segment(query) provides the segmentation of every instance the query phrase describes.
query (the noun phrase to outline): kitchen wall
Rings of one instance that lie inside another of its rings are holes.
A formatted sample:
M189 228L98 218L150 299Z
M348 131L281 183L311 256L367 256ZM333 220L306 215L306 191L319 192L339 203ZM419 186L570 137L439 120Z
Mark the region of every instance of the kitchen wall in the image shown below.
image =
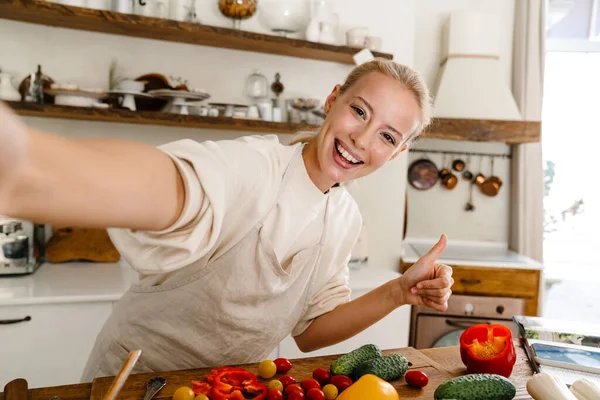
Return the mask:
M85 32L0 20L0 54L9 55L1 60L0 68L16 75L16 84L28 73L33 72L38 64L42 64L44 72L59 82L74 82L83 87L108 88L108 71L111 60L118 60L120 75L132 77L151 72L184 77L189 80L191 86L206 89L213 97L208 101L221 102L246 102L242 90L246 77L256 69L272 80L276 72L280 72L285 86L284 97L300 96L324 99L336 83L341 83L352 66L286 57ZM373 175L362 180L352 191L360 206L368 233L371 265L397 271L404 215L406 156L401 156ZM417 0L370 0L368 8L363 0L334 0L340 19L340 41L347 28L355 26L369 26L372 35L383 36L383 51L393 53L397 61L412 65L415 46L415 16ZM70 137L116 137L139 141L154 145L189 137L198 141L236 138L244 133L149 126L28 118L27 122L32 127ZM215 1L199 0L198 12L200 20L205 24L230 27L230 21L220 15ZM242 28L251 31L266 32L255 17L242 23ZM289 141L290 135L281 135L281 141Z
M469 197L469 185L464 181L460 181L455 190L449 191L438 185L428 191L418 191L409 185L407 191L407 236L416 237L437 238L442 233L446 233L450 240L481 240L507 242L509 232L509 169L509 160L496 158L493 172L505 182L497 197L487 197L477 190L473 191L474 212L466 212L463 208ZM465 9L491 13L498 15L500 34L500 62L502 66L502 79L510 88L511 82L513 29L515 0L453 0L449 1L433 0L419 0L416 7L415 44L414 66L424 74L429 85L433 88L437 78L440 63L443 59L442 48L442 26L446 21L450 12ZM427 139L421 139L412 147L418 149L480 152L498 154L509 154L510 150L509 145ZM426 154L441 170L443 158L441 154ZM484 158L481 172L488 177L490 171L490 158ZM471 157L471 168L475 173L479 172L479 157ZM423 153L410 153L409 163L423 157ZM447 157L447 164L455 158ZM457 101L461 100L457 92ZM459 157L466 161L466 156Z

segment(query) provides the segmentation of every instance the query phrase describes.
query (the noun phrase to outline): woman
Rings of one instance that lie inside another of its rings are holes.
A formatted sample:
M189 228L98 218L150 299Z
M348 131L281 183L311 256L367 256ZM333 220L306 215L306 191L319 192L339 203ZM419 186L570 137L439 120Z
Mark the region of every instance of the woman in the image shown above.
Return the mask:
M403 304L418 304L445 311L452 281L452 269L435 261L445 247L445 236L404 275L357 299L350 301L347 262L362 225L357 205L345 189L345 184L375 171L403 151L431 120L429 91L417 73L392 61L376 60L354 68L343 85L335 87L325 102L326 121L317 133L303 134L290 145L281 145L275 136L245 137L235 140L197 143L187 139L156 148L120 140L94 139L68 139L29 130L4 107L0 110L0 213L52 224L107 227L120 254L141 274L141 279L121 299L99 335L81 380L116 374L130 349L143 349L135 371L144 372L255 362L265 358L290 332L301 350L308 352L343 341L367 328Z

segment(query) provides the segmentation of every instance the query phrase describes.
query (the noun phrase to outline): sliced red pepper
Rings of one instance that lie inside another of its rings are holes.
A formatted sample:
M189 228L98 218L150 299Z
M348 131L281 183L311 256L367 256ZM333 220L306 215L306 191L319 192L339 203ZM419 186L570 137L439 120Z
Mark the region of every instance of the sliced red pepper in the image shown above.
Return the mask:
M221 373L227 371L235 371L233 370L245 371L244 369L235 367L222 367L218 368L212 369L209 375L207 375L206 379L211 385L214 381L214 378Z
M208 396L210 392L211 388L211 384L205 381L193 380L192 381L192 389L195 394L198 395L202 394Z
M255 400L265 400L267 389L266 385L258 382L256 376L250 372L243 369L231 369L223 371L214 377L214 379L210 394L211 400L244 400L248 398Z
M511 375L513 367L516 361L516 354L512 338L512 332L508 327L498 324L478 324L469 328L462 333L460 339L460 349L461 359L467 368L467 373L485 373L502 375L508 378Z

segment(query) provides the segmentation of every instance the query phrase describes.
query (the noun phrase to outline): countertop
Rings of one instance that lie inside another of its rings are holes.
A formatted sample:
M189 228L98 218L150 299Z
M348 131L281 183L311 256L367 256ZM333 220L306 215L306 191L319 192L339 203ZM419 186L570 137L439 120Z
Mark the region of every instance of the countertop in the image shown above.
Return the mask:
M435 389L443 382L465 373L465 369L460 359L460 353L458 345L449 347L419 350L410 347L399 349L384 350L384 354L403 354L412 364L411 369L417 369L426 373L429 378L429 384L421 390L408 387L403 378L391 382L402 398L423 399L432 399ZM46 400L56 395L62 400L99 400L103 398L113 381L113 377L96 378L93 383L29 389L28 393L22 393L23 397L32 400ZM167 384L156 396L155 400L169 400L177 388L184 385L189 386L192 379L201 379L208 374L211 368L161 372L160 375L165 377ZM517 390L514 400L522 400L531 399L526 390L526 383L533 373L524 351L520 345L515 342L517 354L517 360L510 378ZM315 357L292 360L293 367L288 374L294 376L298 382L311 376L312 371L317 368L327 368L339 355L331 356ZM145 390L145 384L148 379L156 375L156 373L130 375L118 396L123 400L138 400L142 398ZM256 374L258 363L241 366ZM0 392L0 400L4 400L4 395Z
M72 262L57 264L45 263L40 266L37 271L30 275L9 277L0 277L0 306L28 305L35 304L78 302L117 301L138 278L137 273L127 265L123 263L98 263ZM350 269L350 286L353 291L362 291L372 289L390 280L400 276L399 273L386 269L365 266L358 269Z
M517 253L508 249L507 244L499 242L469 241L456 241L448 240L446 248L438 260L439 263L446 264L452 266L468 266L525 269L541 270L544 266L535 260ZM403 241L402 248L402 263L413 263L428 252L436 243L438 239L418 238L407 238Z

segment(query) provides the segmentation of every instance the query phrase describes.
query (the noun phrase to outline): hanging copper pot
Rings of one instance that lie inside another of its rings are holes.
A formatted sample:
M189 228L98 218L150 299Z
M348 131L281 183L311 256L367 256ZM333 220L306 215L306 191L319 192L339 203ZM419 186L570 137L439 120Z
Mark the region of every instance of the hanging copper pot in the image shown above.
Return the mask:
M445 188L449 190L451 190L455 188L458 182L458 178L452 172L450 168L444 168L440 173L441 185ZM445 165L445 161L446 159L444 154L443 162Z
M497 195L503 183L501 179L494 175L494 158L492 155L491 160L491 176L487 179L480 185L480 189L482 193L488 196L493 197Z
M458 172L462 172L465 168L466 165L464 161L460 159L457 159L453 161L452 166L453 169Z
M474 184L477 186L482 186L484 182L485 184L486 179L484 175L480 173L478 174L477 174L473 180Z
M447 189L451 190L455 188L458 182L458 179L454 174L450 173L445 175L442 179L442 186L443 186Z

